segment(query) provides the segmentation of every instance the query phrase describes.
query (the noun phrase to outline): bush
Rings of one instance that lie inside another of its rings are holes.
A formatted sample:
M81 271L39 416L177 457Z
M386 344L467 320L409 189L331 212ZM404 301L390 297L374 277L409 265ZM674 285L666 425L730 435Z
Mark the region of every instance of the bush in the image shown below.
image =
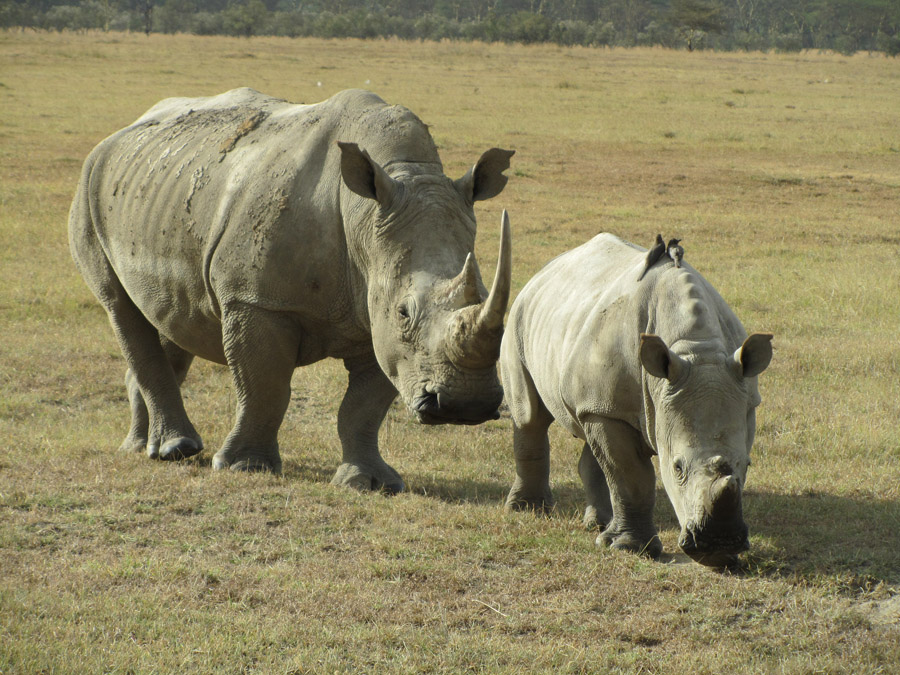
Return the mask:
M28 5L16 2L2 2L0 5L0 27L28 27L37 25L39 15Z
M854 37L848 36L839 36L834 42L834 49L840 53L847 56L853 55L858 49L858 42Z
M51 30L61 31L65 29L76 30L81 30L97 26L91 25L90 16L84 12L81 7L72 5L58 5L49 9L45 14L41 23L41 27Z
M422 40L430 40L437 41L447 38L457 38L461 36L461 31L459 23L435 14L426 14L416 19L413 25L413 30L416 38Z
M268 23L267 34L290 37L301 37L309 35L310 23L307 16L299 12L283 11L277 11L270 14L270 19Z
M576 45L585 45L589 44L591 31L590 24L584 21L561 21L552 26L550 33L550 41L558 44L567 46Z
M769 39L764 37L758 33L739 30L734 33L733 38L733 43L736 48L746 51L765 51L770 47L770 43Z
M543 42L547 41L549 37L552 23L546 16L524 11L513 14L509 19L503 38L506 41L519 42L527 44Z
M191 31L193 21L197 8L192 0L167 0L153 11L153 24L154 30L166 33L187 32Z
M613 22L604 22L598 21L591 25L589 36L589 44L597 46L606 46L614 44L616 40L616 30Z
M876 38L876 48L889 56L894 57L900 55L900 35L889 35L880 31Z
M192 33L199 35L215 35L224 34L224 29L222 13L203 12L199 12L193 16L193 22Z
M802 37L796 33L783 33L775 36L775 46L778 51L785 52L798 52L802 50L803 46Z
M246 0L245 2L232 4L221 13L224 32L230 35L248 36L259 34L266 23L268 18L268 11L262 0Z

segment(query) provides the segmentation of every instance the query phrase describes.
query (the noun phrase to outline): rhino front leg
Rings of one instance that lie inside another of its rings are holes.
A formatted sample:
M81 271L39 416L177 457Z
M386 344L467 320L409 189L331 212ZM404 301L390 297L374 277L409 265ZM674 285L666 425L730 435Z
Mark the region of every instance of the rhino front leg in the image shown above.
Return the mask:
M300 339L296 325L288 316L244 304L235 304L223 310L223 342L226 358L232 375L237 401L235 424L213 460L213 468L246 471L269 471L281 473L282 464L277 441L278 431L290 400L290 382L296 363Z
M550 424L533 423L521 428L514 423L513 443L516 471L516 478L506 499L505 508L509 510L529 510L541 513L548 513L553 510L554 502L549 480L550 470L550 449L547 431Z
M612 508L609 490L605 475L599 465L589 444L585 443L578 465L578 469L585 491L587 504L584 516L584 524L587 529L605 529L612 518Z
M656 478L650 452L645 446L639 432L626 423L610 418L584 425L587 439L597 461L599 467L606 476L612 510L612 518L606 528L597 536L597 544L657 557L663 551L653 520Z
M345 486L360 490L380 490L390 493L400 493L406 488L399 474L382 459L378 445L378 435L381 424L398 392L376 362L374 356L360 360L345 360L344 364L348 371L348 386L338 412L338 432L342 447L342 462L332 480L332 484Z
M504 338L501 348L501 370L505 393L513 422L513 447L516 470L516 478L507 497L505 505L506 510L530 510L542 513L549 513L554 505L549 479L550 471L550 451L548 430L554 419L541 399L529 371L519 359L515 349L513 340Z
M148 443L150 422L148 410L136 378L132 370L128 368L125 378L125 383L131 410L131 426L128 434L120 447L120 451L135 452L147 452L151 458L168 460L179 459L185 455L170 451L164 456L160 456L158 442ZM177 384L181 386L186 378L188 371L193 360L193 355L182 349L168 339L160 336L160 342L173 370Z

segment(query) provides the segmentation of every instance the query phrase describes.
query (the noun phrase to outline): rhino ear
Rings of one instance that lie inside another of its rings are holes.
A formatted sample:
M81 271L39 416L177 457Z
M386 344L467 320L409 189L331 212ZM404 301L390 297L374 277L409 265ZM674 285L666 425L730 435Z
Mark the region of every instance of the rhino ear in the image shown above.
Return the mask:
M492 148L485 152L471 169L461 178L455 181L455 185L462 195L470 202L489 199L499 194L504 188L509 178L502 174L510 165L510 158L514 155L515 151Z
M651 334L641 334L640 339L639 355L640 361L644 368L649 374L658 378L666 379L671 382L676 381L686 365L683 359L670 351L663 340L659 336Z
M357 144L337 141L341 151L341 173L344 182L350 190L363 197L376 200L381 204L385 206L389 204L396 189L397 182L388 175L381 166L372 159L365 150L359 148Z
M755 377L764 371L770 363L773 353L771 342L773 338L773 334L754 333L745 340L741 347L736 350L733 358L738 365L744 377Z

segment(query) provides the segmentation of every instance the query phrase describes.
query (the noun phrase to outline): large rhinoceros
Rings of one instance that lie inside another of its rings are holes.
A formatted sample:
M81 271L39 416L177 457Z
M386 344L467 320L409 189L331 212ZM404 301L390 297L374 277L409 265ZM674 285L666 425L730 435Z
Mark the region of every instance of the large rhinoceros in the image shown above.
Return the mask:
M715 566L728 564L749 545L740 501L755 431L755 409L760 402L756 376L766 368L772 356L771 334L746 335L743 326L715 289L688 264L676 265L656 247L648 252L609 234L602 234L551 261L529 281L513 303L501 350L501 371L514 425L514 448L517 477L507 499L507 508L548 510L553 503L550 489L548 427L555 420L585 443L578 468L587 494L586 524L603 528L596 543L658 556L662 549L653 520L655 473L651 457L658 454L662 481L682 527L679 546L696 561Z
M370 92L350 89L313 106L293 104L244 88L207 98L164 99L131 125L101 142L87 158L69 219L70 247L79 270L108 313L128 367L126 382L132 413L131 429L121 447L161 459L179 459L199 453L204 445L183 409L180 387L194 356L230 366L237 396L236 423L212 461L215 468L281 470L277 433L290 400L290 385L293 369L329 357L343 359L350 382L336 418L344 459L332 482L364 489L403 490L402 478L379 455L378 430L397 392L421 422L475 424L495 417L503 395L496 372L510 273L508 221L503 223L497 277L488 296L473 256L476 228L473 203L500 194L513 150L488 149L466 175L454 181L444 175L438 153L425 124L406 108L389 105Z

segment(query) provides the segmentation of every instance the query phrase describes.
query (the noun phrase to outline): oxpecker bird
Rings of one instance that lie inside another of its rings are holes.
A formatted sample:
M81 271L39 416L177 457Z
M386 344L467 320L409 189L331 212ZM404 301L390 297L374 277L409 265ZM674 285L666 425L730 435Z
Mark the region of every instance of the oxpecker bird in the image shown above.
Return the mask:
M668 243L666 250L668 255L674 262L676 268L680 268L682 259L684 254L684 250L682 246L679 245L681 240L673 238Z
M659 260L666 251L666 245L661 235L657 233L655 244L647 253L645 260L645 266L638 279L638 281L642 280L647 271Z

